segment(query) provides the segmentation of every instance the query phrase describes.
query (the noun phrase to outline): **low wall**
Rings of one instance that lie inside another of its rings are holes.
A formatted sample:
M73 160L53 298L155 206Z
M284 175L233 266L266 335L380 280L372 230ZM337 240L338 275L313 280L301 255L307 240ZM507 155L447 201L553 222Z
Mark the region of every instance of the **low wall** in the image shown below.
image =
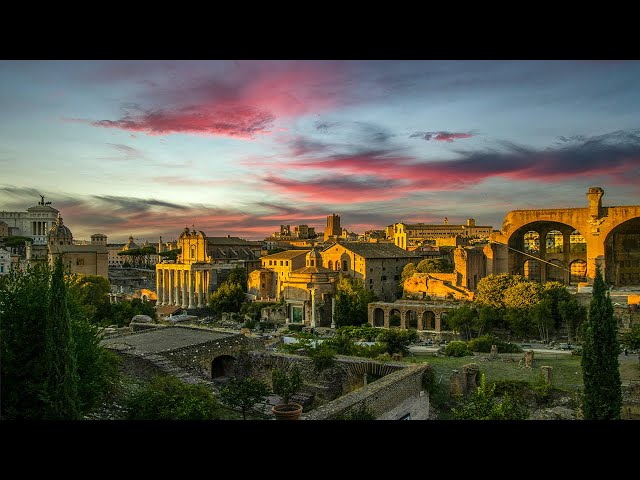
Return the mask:
M364 387L341 397L310 412L301 416L302 420L326 420L337 419L364 404L373 411L377 419L398 419L409 415L414 419L427 419L429 409L429 396L422 386L423 373L430 367L425 364L417 364L408 366L398 371L391 373Z

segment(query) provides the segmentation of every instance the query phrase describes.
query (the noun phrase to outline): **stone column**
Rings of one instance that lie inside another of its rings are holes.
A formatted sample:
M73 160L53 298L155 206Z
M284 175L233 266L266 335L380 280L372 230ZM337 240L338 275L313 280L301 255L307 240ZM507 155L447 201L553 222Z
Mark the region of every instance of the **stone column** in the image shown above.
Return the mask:
M416 312L417 324L417 329L418 331L422 331L424 330L423 325L423 320L424 312L419 312L421 313Z
M193 279L194 272L190 271L187 272L188 278L189 299L189 303L188 308L192 309L195 308L195 301L194 297L195 295L194 290L195 292L194 277Z
M406 320L407 312L403 310L401 310L400 313L400 328L402 329L406 329Z
M539 258L542 260L546 260L546 245L547 235L548 231L539 232L540 245ZM540 282L545 284L546 278L547 264L541 261L537 263L539 263L540 273Z
M169 278L168 271L167 269L163 269L163 305L169 305L169 290L170 292L169 283Z
M552 367L550 366L541 366L544 378L546 383L550 385L552 384Z
M439 313L435 313L434 311L435 319L435 330L436 332L440 332L441 330L441 312Z
M179 300L180 292L180 284L179 269L178 271L177 269L173 271L174 275L174 305L176 306L180 306L180 298Z
M181 308L186 309L188 306L188 300L187 281L186 275L188 272L184 270L181 270L180 273L182 290L182 299Z
M387 310L385 311L384 312L384 327L386 328L390 328L390 312L391 311Z
M331 328L335 329L336 328L335 319L335 297L332 296L331 301ZM372 325L373 326L372 322L370 322Z
M316 290L317 289L313 288L311 290L311 322L310 327L315 328L316 326L316 294L315 296Z
M563 261L565 270L564 271L564 284L569 286L570 278L570 259L571 255L570 248L570 241L571 231L563 231Z
M168 297L168 301L167 305L173 305L173 288L172 269L167 269L167 283Z
M157 298L156 305L160 306L160 304L161 306L163 301L162 284L162 270L158 269L156 269L156 292Z
M203 307L202 302L202 283L201 272L199 271L195 271L195 278L196 292L197 304L197 308L201 308Z

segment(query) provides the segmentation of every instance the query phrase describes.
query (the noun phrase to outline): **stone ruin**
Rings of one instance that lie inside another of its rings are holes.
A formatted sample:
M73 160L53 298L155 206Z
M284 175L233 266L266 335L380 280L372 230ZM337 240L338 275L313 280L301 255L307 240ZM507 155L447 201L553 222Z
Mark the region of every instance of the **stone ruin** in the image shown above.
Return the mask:
M524 352L524 367L527 368L532 368L533 366L534 354L533 350L529 350Z
M478 365L474 363L463 365L461 370L463 371L453 370L450 379L450 394L453 396L461 396L465 398L479 386L479 375L480 371Z

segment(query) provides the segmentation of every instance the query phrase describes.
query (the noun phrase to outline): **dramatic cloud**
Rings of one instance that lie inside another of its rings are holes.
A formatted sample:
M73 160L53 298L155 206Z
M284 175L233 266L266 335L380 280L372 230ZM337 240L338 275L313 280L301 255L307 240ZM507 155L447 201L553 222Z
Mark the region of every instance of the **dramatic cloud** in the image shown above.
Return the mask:
M451 144L454 140L461 139L470 138L474 135L470 133L458 133L443 131L437 131L435 132L416 132L410 135L409 138L420 138L430 142L431 140L438 141L443 141Z

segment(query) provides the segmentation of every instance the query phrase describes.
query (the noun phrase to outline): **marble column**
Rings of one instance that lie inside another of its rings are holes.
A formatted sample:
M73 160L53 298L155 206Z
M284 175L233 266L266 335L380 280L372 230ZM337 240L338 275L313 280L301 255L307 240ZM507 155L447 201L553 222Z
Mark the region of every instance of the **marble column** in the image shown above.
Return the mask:
M436 332L440 332L441 330L441 313L437 313L436 315L435 313L435 330Z
M313 328L317 327L316 326L316 296L315 294L316 292L315 288L311 290L311 322L310 326Z
M173 303L173 292L172 275L172 271L171 269L167 269L167 282L168 300L167 305L172 305Z
M202 272L196 270L195 275L196 283L197 305L198 309L203 307L202 297L203 299L202 288Z
M156 305L158 306L162 305L163 298L162 285L162 270L157 269L156 272L156 292L157 298Z
M335 297L332 296L331 301L331 328L335 329L336 328L335 317Z
M188 306L188 301L187 280L186 276L188 272L183 270L180 271L181 282L182 300L181 304L181 308L186 309Z
M195 308L194 294L195 288L194 279L193 277L194 273L190 271L187 271L188 278L189 300L188 308L192 309Z
M176 306L180 306L180 298L179 300L180 292L180 283L179 270L175 270L173 271L174 281L174 305Z

